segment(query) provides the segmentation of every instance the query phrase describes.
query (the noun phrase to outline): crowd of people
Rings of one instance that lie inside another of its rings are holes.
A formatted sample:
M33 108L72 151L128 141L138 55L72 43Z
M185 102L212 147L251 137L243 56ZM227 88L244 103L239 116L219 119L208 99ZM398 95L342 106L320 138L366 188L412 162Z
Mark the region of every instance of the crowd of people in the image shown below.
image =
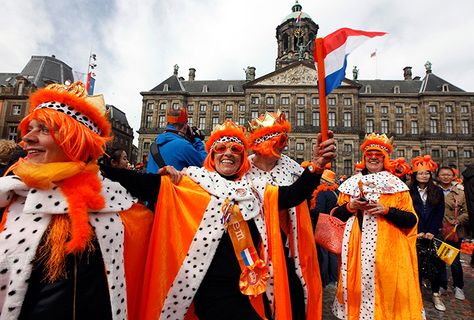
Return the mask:
M457 173L452 167L438 166L428 155L414 158L410 167L403 159L390 159L394 141L383 135L368 133L361 145L362 159L354 164L354 175L339 178L329 165L337 156L336 138L330 130L326 141L317 133L310 159L299 164L284 154L292 127L282 112L267 112L250 121L248 129L228 120L215 127L206 140L198 130L188 125L186 107L168 109L166 131L158 135L149 152L146 173L131 169L126 151L121 148L107 149L111 133L102 96L88 96L82 82L67 85L52 84L30 96L31 111L18 125L22 136L21 148L9 141L0 141L0 163L4 172L0 180L0 319L322 319L322 288L335 287L333 314L340 319L425 319L420 286L429 281L435 308L443 312L446 308L441 297L448 288L447 264L437 257L430 260L434 271L424 275L418 262L421 255L437 238L458 249L469 232L468 221L473 207L474 169L470 167L463 173L465 188L457 181ZM345 223L341 254L336 254L315 243L315 231L320 215L331 213ZM455 299L464 300L462 265L458 254L451 265Z

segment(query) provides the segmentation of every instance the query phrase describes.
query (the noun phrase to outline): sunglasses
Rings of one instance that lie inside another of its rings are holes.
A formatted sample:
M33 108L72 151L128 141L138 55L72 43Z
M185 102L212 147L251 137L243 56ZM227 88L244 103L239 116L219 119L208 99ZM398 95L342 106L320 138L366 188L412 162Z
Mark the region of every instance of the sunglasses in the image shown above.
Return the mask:
M365 153L365 157L372 158L372 157L379 158L383 158L384 156L385 155L381 152L377 151L368 151Z
M234 154L239 154L243 153L245 147L240 144L236 143L219 143L214 146L213 151L218 154L220 154L225 153L228 149Z

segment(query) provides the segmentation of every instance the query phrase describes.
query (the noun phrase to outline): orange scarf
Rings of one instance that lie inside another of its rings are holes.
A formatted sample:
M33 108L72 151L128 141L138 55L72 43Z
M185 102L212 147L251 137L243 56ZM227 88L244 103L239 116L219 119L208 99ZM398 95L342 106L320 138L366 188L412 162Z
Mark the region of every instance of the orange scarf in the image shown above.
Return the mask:
M55 184L59 186L67 201L68 205L67 217L62 215L53 217L52 221L49 227L48 238L45 242L48 248L39 248L39 258L45 259L49 269L47 279L54 280L63 274L65 254L84 252L86 248L91 249L91 241L93 232L88 220L88 209L99 210L105 206L105 201L101 194L101 183L97 174L99 168L97 163L67 162L40 164L33 163L21 158L11 169L27 185L32 188L45 189L52 188Z

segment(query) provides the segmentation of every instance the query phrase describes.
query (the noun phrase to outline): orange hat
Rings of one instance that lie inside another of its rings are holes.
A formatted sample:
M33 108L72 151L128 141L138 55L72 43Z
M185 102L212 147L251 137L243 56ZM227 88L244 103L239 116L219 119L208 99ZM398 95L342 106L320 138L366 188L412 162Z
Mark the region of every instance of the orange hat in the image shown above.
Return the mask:
M390 154L393 149L392 141L393 143L393 137L389 138L384 134L378 135L380 134L372 133L367 135L366 135L363 143L360 148L363 152L363 157L361 162L365 169L365 153L370 150L376 150L382 152L384 155L384 169L391 171L390 160Z
M430 155L426 155L424 156L419 156L413 159L412 160L412 172L425 171L433 172L437 169L438 165L432 160Z
M166 118L167 122L172 124L179 123L186 123L188 120L188 113L186 108L182 106L178 108L170 107L168 108L166 114Z
M321 179L322 179L327 182L332 184L336 184L335 183L336 174L332 171L328 169L325 169L321 177Z
M248 139L250 147L253 151L264 155L280 157L281 155L274 147L276 146L282 148L287 146L288 134L291 130L291 125L286 119L285 114L279 110L276 112L267 112L254 119L250 123L250 134Z
M240 144L244 146L244 151L242 157L242 162L241 167L237 173L238 178L242 177L250 168L250 163L247 157L247 152L248 146L245 133L246 131L244 127L235 123L228 119L221 125L217 125L212 132L205 146L208 154L204 162L204 167L211 172L215 171L214 156L213 148L215 144L222 142L232 142Z
M403 157L401 157L394 160L391 160L392 170L392 174L393 174L400 178L408 174L411 174L411 170L410 166Z

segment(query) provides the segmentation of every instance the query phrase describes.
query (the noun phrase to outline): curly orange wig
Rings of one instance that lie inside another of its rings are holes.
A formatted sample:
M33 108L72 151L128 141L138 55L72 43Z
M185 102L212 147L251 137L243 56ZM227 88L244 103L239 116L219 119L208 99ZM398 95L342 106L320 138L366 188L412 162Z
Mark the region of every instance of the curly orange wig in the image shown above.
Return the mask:
M204 166L208 171L213 172L215 171L215 167L213 145L217 142L223 139L236 139L239 141L236 141L244 146L244 151L242 154L242 162L241 166L236 174L238 176L235 178L240 179L250 168L250 162L248 159L248 154L247 152L248 146L245 135L245 128L241 126L236 124L230 120L226 120L222 125L216 127L212 133L210 137L206 143L206 150L208 154L204 162Z
M412 174L410 166L403 157L401 157L390 161L391 163L391 167L393 171L392 174L393 174L400 178L408 174Z
M291 124L286 119L285 115L278 110L275 114L275 112L271 113L267 112L252 120L250 124L251 132L248 139L250 147L254 152L267 156L281 157L280 153L277 149L282 149L287 145L288 139L288 135L291 131Z

